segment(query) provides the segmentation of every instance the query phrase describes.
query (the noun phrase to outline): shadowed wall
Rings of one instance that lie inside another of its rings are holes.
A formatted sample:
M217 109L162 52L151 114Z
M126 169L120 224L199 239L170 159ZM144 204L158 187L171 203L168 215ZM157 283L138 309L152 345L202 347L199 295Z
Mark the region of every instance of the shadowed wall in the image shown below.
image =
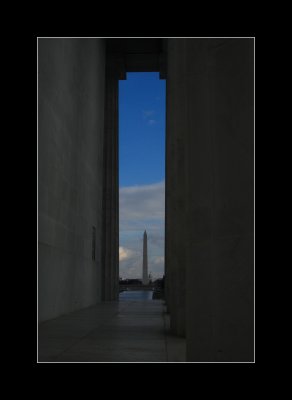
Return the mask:
M253 78L254 74L253 39L172 39L168 41L167 98L166 228L166 263L168 299L172 331L179 335L187 335L187 361L253 361L253 356L253 220L253 163L254 151L253 147L254 129Z
M38 262L39 322L94 304L101 300L101 263L103 156L105 77L105 56L104 41L96 39L38 39L38 54L39 136L38 140L39 230L39 247ZM95 246L95 258L93 252Z

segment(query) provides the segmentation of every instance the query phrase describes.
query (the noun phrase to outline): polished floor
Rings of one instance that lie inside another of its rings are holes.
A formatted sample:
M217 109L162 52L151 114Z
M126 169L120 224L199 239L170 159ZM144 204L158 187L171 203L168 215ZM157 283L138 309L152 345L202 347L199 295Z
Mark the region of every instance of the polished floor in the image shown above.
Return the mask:
M123 292L120 296L120 301L102 303L40 324L38 328L38 362L185 362L185 340L172 336L169 332L169 320L162 300L151 300L152 292Z

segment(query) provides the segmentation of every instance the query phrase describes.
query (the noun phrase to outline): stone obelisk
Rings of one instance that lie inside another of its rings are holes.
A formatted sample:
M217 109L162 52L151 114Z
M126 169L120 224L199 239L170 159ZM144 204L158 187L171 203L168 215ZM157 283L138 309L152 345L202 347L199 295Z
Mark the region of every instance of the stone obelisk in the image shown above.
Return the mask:
M148 264L147 245L147 235L146 230L145 230L143 238L143 272L142 281L143 285L147 285L149 284L148 271Z

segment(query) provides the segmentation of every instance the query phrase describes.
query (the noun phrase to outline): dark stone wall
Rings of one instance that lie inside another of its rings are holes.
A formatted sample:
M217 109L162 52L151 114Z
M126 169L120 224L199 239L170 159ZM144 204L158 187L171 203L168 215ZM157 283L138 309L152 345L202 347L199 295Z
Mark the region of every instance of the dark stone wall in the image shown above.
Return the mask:
M253 361L254 309L254 269L253 260L254 238L253 208L254 198L254 82L254 39L168 39L167 99L167 139L166 196L166 264L168 303L174 333L187 335L187 361Z
M101 300L101 254L102 220L104 116L105 80L105 50L103 40L95 39L38 39L38 212L39 218L38 223L39 235L38 266L39 322L94 304ZM95 258L92 252L95 246Z

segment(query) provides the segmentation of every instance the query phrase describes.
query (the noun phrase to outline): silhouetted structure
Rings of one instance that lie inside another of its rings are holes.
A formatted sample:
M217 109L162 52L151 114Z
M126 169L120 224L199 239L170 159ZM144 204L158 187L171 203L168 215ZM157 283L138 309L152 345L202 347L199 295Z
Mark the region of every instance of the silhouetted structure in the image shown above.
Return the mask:
M147 285L149 284L148 267L148 259L147 240L147 234L145 229L143 237L143 266L142 277L142 281L143 285Z

